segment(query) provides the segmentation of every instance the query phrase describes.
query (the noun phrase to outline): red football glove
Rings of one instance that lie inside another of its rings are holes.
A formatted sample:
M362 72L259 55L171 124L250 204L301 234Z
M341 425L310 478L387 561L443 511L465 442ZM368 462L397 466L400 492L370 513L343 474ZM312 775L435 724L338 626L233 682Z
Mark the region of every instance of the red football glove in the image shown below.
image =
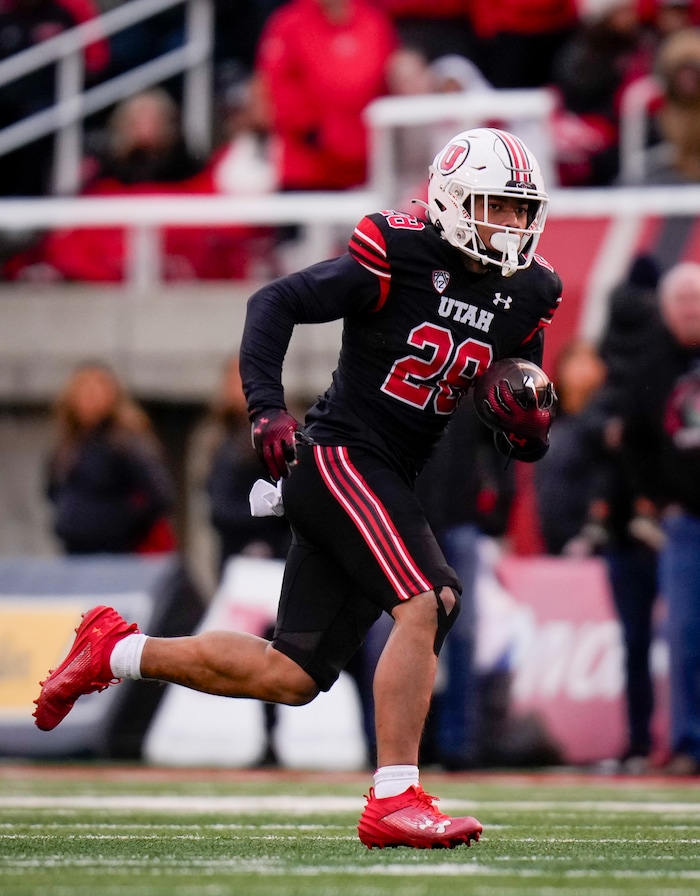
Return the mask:
M519 439L532 439L547 442L556 406L556 396L552 389L548 396L540 403L536 399L529 402L527 407L521 404L513 393L510 383L505 379L491 387L485 404L482 408L491 419L491 425L508 435L516 434Z
M295 434L299 426L298 421L282 408L265 409L255 415L252 422L252 439L254 447L258 456L274 481L287 477L289 473L289 467L296 459Z
M554 386L541 368L532 362L517 358L506 358L495 362L476 381L474 388L474 406L478 417L494 431L494 442L498 451L508 457L529 462L539 460L547 452L549 445L549 433L558 403Z

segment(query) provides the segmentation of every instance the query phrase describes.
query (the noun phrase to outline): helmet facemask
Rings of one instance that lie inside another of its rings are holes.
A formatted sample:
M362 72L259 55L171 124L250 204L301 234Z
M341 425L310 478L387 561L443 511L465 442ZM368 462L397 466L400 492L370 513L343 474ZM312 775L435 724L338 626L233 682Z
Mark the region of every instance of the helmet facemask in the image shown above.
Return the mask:
M516 137L494 129L476 129L456 136L436 158L430 169L427 206L430 219L447 241L470 257L483 263L498 266L505 277L530 265L545 222L547 197L537 163ZM528 205L527 225L522 228L490 223L488 219L490 200L496 198L515 199ZM512 158L504 149L512 146L518 150L521 168L516 168ZM489 227L491 246L487 246L477 227Z

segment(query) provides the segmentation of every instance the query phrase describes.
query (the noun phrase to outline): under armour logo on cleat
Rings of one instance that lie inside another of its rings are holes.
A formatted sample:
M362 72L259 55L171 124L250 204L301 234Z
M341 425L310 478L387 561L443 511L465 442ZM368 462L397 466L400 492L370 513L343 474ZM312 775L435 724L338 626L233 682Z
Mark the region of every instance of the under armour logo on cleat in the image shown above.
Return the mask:
M439 834L444 834L447 827L451 824L451 820L446 818L442 822L437 823L426 817L423 822L418 824L419 830L424 830L434 828L435 832Z

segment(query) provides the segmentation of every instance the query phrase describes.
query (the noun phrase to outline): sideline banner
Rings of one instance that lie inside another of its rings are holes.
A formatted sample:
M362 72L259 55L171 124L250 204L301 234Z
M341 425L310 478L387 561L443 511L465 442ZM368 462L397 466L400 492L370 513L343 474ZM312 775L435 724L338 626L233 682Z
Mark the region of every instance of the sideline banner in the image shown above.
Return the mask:
M80 699L66 719L52 732L37 730L32 715L41 679L61 662L70 646L82 613L99 604L109 604L150 634L189 634L203 613L203 603L185 573L178 555L156 557L108 556L0 560L0 755L30 757L94 756L132 758L140 756L142 739L163 690L159 684L146 682L137 687L131 682Z
M499 577L514 601L511 615L514 712L536 712L559 745L567 763L588 764L621 756L627 745L623 655L620 627L614 610L604 562L597 558L576 559L570 558L504 556L499 563ZM664 721L667 711L667 654L665 642L657 636L652 652L652 665L657 691L656 725L657 749L663 749L667 736Z

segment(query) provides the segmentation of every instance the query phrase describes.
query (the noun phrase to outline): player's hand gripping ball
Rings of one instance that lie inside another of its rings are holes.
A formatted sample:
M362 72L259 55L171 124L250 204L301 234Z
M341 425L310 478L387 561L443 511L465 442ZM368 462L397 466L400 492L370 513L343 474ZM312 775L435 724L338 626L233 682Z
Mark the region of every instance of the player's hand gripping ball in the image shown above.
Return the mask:
M545 455L549 447L549 433L558 402L554 386L544 371L534 363L521 358L507 358L495 362L476 380L474 388L474 402L477 415L494 433L494 443L499 452L514 459L529 462L537 461Z

